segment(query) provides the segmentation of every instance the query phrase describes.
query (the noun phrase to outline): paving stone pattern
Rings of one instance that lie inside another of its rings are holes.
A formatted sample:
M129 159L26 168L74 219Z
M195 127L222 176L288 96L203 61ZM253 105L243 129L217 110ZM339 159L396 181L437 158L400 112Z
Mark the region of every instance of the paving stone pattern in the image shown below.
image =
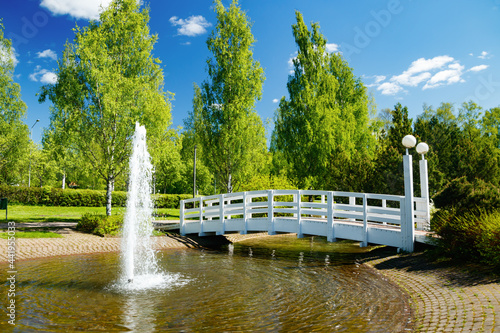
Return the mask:
M409 254L401 256L391 256L365 262L395 282L410 295L412 302L412 307L416 321L415 326L417 332L500 332L500 286L498 278L489 275L483 276L479 274L469 273L462 269L455 267L441 267L431 264L425 259L423 254Z

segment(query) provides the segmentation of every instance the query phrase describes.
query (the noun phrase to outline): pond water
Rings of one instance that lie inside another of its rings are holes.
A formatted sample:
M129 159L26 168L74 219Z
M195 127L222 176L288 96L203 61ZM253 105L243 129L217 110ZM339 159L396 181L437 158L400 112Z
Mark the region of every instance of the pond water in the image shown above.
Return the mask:
M137 277L132 284L120 281L120 259L117 253L71 256L17 262L16 305L16 327L7 324L6 314L1 313L0 332L67 332L80 331L103 332L365 332L411 332L411 320L408 302L400 290L372 269L355 262L356 254L362 251L356 243L346 242L329 243L318 237L297 240L293 235L253 239L227 246L219 251L197 250L166 250L158 253L159 265L164 272L155 276ZM2 285L2 309L6 310L7 266L2 264L0 271Z

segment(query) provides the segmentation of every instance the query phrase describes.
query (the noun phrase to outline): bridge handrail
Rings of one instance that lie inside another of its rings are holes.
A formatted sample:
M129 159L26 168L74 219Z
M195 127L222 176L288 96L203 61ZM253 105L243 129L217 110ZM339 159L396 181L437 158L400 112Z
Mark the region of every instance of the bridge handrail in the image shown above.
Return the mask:
M293 220L298 224L300 234L302 223L327 223L329 229L333 233L332 225L334 220L339 221L345 221L362 222L366 235L369 225L376 224L405 228L405 234L413 235L416 223L417 229L424 229L427 222L428 210L425 206L426 198L413 198L414 205L418 205L412 217L405 214L405 196L396 195L332 191L302 190L263 190L258 191L213 195L183 200L181 201L180 214L181 233L185 232L186 225L192 223L199 223L202 234L206 224L215 222L222 225L221 232L225 232L226 226L236 223L245 223L245 233L249 222L255 220L266 220L270 233L274 232L274 223L281 220L285 221ZM291 196L293 201L281 201L287 197ZM337 198L347 198L349 202L344 199L336 203ZM411 221L410 225L402 223L405 221ZM391 207L386 206L388 202L392 202ZM262 198L257 201L252 201L257 198Z

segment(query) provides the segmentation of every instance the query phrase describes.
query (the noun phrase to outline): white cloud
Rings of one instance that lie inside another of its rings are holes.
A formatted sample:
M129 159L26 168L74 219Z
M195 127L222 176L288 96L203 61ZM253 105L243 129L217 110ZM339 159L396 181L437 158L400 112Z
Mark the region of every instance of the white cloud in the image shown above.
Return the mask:
M487 69L490 66L482 64L484 65L481 65L475 66L469 69L469 71L477 72L480 71Z
M272 103L273 102L274 103L278 103L279 101L279 99L275 99L277 98L273 99Z
M449 69L444 70L440 71L433 75L431 79L424 85L423 90L428 89L434 88L443 85L449 85L455 83L462 82L466 82L460 77L463 73L464 66L457 63L453 63L448 66Z
M429 71L443 67L447 63L454 61L454 58L449 56L445 55L443 56L437 56L431 59L420 58L412 62L412 63L408 69L407 72L411 74L420 73L420 72Z
M417 75L413 75L408 71L406 71L401 74L396 76L393 76L390 80L396 83L401 85L412 86L416 86L420 83L431 78L432 74L428 72L424 72Z
M327 43L325 46L327 52L330 53L338 52L339 50L339 45L334 43Z
M3 44L0 44L0 62L2 63L6 63L10 61L12 61L14 68L19 62L16 56L16 53L13 47L11 48L11 52L9 53Z
M386 76L382 75L375 75L375 84L377 84L385 80L386 78Z
M75 18L80 19L92 19L96 20L99 19L99 14L101 7L106 8L108 7L112 0L87 0L83 1L79 0L42 0L40 6L45 8L49 10L53 15L69 15Z
M386 95L394 95L398 93L399 92L404 90L399 84L391 82L384 82L378 86L377 90L381 91L381 94Z
M37 57L40 58L49 58L55 61L56 59L57 61L57 56L55 52L49 49L47 49L41 52L37 52Z
M478 58L483 59L489 58L488 57L489 53L485 51L482 51L480 56L478 56Z
M180 26L177 30L178 34L192 37L206 33L206 28L211 26L212 24L206 20L203 16L199 15L197 16L191 16L186 19L181 19L175 16L174 16L169 19L170 23L174 26Z
M385 76L381 75L374 76L375 82L367 87L374 86L384 95L394 95L402 91L406 91L403 87L416 87L423 83L422 90L434 88L444 85L448 85L460 82L465 82L462 78L464 66L452 57L445 55L428 59L420 58L411 63L407 70L398 75L393 75L387 82ZM477 66L474 70L478 71L484 69Z
M36 66L34 73L30 74L29 77L32 81L39 82L41 82L45 84L55 84L57 81L57 75L53 72L46 70L48 69L43 69L39 66Z

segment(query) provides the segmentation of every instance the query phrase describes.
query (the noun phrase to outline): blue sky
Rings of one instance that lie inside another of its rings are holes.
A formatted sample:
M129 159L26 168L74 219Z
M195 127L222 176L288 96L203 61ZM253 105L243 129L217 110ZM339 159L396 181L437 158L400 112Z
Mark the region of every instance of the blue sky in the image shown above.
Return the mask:
M262 98L256 105L256 110L263 120L272 118L282 96L287 96L286 83L297 48L293 39L291 26L295 21L295 10L301 11L307 23L318 22L332 52L342 52L357 76L361 77L373 96L378 110L392 107L398 102L407 106L412 119L421 114L423 103L436 107L442 102L454 103L457 108L465 101L472 99L486 109L500 105L500 0L440 0L335 1L331 0L240 0L240 4L253 23L252 31L257 41L254 47L254 58L260 62L266 76ZM74 35L72 28L86 25L89 19L98 19L99 4L107 4L109 0L1 0L0 12L5 28L5 36L12 39L16 57L15 79L21 86L22 98L28 106L26 122L30 128L38 118L41 122L33 128L33 141L40 142L43 128L49 125L49 101L39 105L36 94L44 83L56 80L55 70L66 40L72 41ZM174 127L181 126L191 107L194 83L200 84L207 78L206 61L210 55L206 46L206 40L216 23L211 0L150 0L150 30L159 37L153 54L162 61L165 78L165 89L175 94L172 113ZM223 0L224 5L229 5L230 0ZM268 132L272 132L272 125L268 125Z

